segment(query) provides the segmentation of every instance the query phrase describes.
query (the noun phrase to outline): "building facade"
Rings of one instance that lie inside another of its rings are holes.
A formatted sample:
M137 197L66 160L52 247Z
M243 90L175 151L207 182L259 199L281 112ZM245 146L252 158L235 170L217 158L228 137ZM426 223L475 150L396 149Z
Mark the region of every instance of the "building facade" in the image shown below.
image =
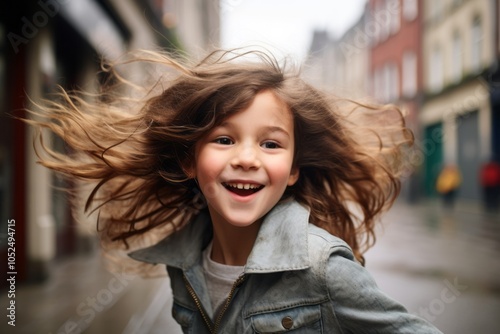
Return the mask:
M433 1L429 0L424 2L423 40L424 88L425 99L419 116L423 137L421 148L425 161L423 172L426 195L431 196L435 194L435 181L440 170L446 165L456 165L462 174L462 182L457 196L462 200L477 201L482 197L479 182L480 165L493 157L492 139L496 130L492 127L493 119L488 84L486 80L491 66L495 61L495 36L498 29L495 17L495 1L485 0L451 0Z
M370 38L366 31L365 26L368 12L364 10L360 17L343 35L338 38L334 38L331 34L326 31L314 31L312 42L304 65L303 72L305 78L317 87L341 97L360 99L365 99L369 94L369 70Z
M422 65L421 61L422 45L421 28L422 2L414 0L369 0L368 7L369 14L365 24L371 36L371 45L369 66L370 80L370 91L372 95L378 102L396 104L405 112L407 125L411 128L416 135L418 142L418 115L422 100ZM408 172L404 174L403 185L403 196L410 201L416 200L419 193L419 176L418 171L422 160L408 158Z
M327 31L321 30L315 30L313 34L311 45L308 51L307 57L302 69L302 73L305 79L316 87L323 89L326 91L332 91L335 87L336 78L335 77L340 66L334 66L338 56L336 48L336 43Z
M491 143L492 159L500 163L500 5L499 1L493 1L493 8L492 12L494 13L494 30L493 34L494 44L494 50L495 58L490 68L489 74L487 77L490 91L491 111L492 116L491 131L492 138Z
M204 55L207 51L212 50L220 45L220 16L221 6L219 1L193 0L163 0L163 21L166 26L174 30L176 35L179 40L179 47L184 50L187 55L194 58L198 58Z
M33 133L31 128L6 114L12 114L19 117L26 117L25 108L31 108L33 101L49 98L58 85L70 90L75 88L92 91L107 77L99 71L101 59L112 60L132 49L160 49L178 52L182 41L175 33L175 28L169 26L166 0L22 0L15 3L2 1L0 13L0 111L2 119L0 123L0 229L0 266L7 268L8 239L6 234L9 222L15 221L15 241L17 282L42 280L50 275L50 264L54 259L93 249L90 240L95 240L95 217L88 218L87 224L76 224L71 214L67 194L57 190L58 186L72 186L36 163L37 157L33 149ZM190 8L199 12L179 15L176 20L182 23L186 19L208 15L202 7ZM64 142L48 136L48 145L62 152L66 150ZM199 35L206 36L205 26L201 24ZM210 17L211 22L218 22L218 17ZM213 34L219 34L215 23L215 28ZM143 69L137 68L138 73L144 73ZM196 43L205 41L201 37Z
M370 94L369 73L369 69L371 50L370 51L371 40L370 33L367 29L367 25L369 18L368 3L359 19L336 41L337 60L335 64L337 68L337 74L335 78L335 85L339 95L355 99L366 99Z
M500 45L499 5L497 0L368 0L365 12L360 20L339 39L334 40L320 32L316 32L307 63L311 82L328 87L330 91L357 98L368 95L381 103L395 103L407 113L407 123L414 132L416 138L414 150L407 159L409 166L403 185L403 196L410 200L437 196L435 185L438 174L445 165L457 165L462 175L462 183L457 195L461 200L475 202L481 200L481 188L479 182L480 166L487 161L500 158ZM368 77L361 75L368 72Z

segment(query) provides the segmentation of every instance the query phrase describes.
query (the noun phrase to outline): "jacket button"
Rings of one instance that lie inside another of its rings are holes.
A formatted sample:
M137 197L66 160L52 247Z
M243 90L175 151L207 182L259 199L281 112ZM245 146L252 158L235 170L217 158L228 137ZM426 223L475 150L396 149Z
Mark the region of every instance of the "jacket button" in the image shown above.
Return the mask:
M292 328L293 324L293 319L291 317L287 316L282 319L281 323L284 328L287 329L287 330Z

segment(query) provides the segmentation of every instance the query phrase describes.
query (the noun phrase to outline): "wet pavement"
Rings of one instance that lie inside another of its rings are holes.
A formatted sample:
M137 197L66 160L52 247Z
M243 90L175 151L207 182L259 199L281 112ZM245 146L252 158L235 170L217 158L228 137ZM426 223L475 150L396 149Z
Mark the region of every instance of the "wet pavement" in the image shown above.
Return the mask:
M368 270L373 274L379 285L387 294L405 305L410 312L427 319L445 333L461 334L470 333L492 334L500 332L500 222L500 214L485 214L478 206L460 203L452 210L444 210L438 203L431 202L412 206L401 203L397 204L384 218L376 244L366 255ZM0 324L0 333L107 333L162 333L177 334L181 331L170 316L171 296L168 278L142 279L132 275L107 273L96 252L94 256L84 256L61 260L53 264L51 279L41 284L19 286L16 295L17 315L15 328L7 325L5 318ZM6 293L2 293L0 300L1 308L5 310L7 303Z
M368 270L372 273L381 288L390 296L404 304L410 312L425 318L445 333L461 334L472 333L491 334L500 332L500 214L485 213L476 204L457 203L453 209L443 209L437 201L424 204L411 206L399 203L385 216L383 227L379 232L376 246L366 254Z

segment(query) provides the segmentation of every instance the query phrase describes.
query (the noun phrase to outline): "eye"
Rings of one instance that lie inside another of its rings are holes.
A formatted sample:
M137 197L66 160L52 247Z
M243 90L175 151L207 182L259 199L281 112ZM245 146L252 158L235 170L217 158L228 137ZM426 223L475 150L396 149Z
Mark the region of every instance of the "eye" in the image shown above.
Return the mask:
M275 149L280 148L280 145L278 143L271 141L268 141L264 142L261 146L264 148L271 149Z
M220 137L214 140L214 142L218 144L225 145L231 145L235 143L229 138L227 137Z

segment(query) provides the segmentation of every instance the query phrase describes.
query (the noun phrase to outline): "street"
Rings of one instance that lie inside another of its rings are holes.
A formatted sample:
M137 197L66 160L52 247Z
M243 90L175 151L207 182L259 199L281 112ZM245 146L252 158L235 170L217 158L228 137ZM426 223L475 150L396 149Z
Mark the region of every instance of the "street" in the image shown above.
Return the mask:
M398 202L384 218L375 247L366 254L367 268L373 275L383 291L407 307L408 311L428 320L445 333L462 334L479 333L484 334L497 333L500 326L500 217L496 214L485 214L478 207L459 204L452 210L444 210L436 201L413 206ZM0 333L127 333L182 333L170 316L171 296L168 278L159 278L146 280L130 275L109 273L104 270L98 254L91 257L80 257L61 260L54 264L51 279L42 284L34 285L20 285L16 294L17 315L15 328L8 325L5 319L0 326ZM7 303L7 295L3 293L0 299L4 311Z
M404 304L410 312L425 318L445 333L461 334L472 333L497 333L500 326L500 262L500 216L496 214L486 214L476 206L458 202L453 210L447 210L441 207L439 202L431 202L426 205L414 206L398 204L384 217L384 231L380 233L375 247L367 253L367 267L377 281L380 288L390 296Z

